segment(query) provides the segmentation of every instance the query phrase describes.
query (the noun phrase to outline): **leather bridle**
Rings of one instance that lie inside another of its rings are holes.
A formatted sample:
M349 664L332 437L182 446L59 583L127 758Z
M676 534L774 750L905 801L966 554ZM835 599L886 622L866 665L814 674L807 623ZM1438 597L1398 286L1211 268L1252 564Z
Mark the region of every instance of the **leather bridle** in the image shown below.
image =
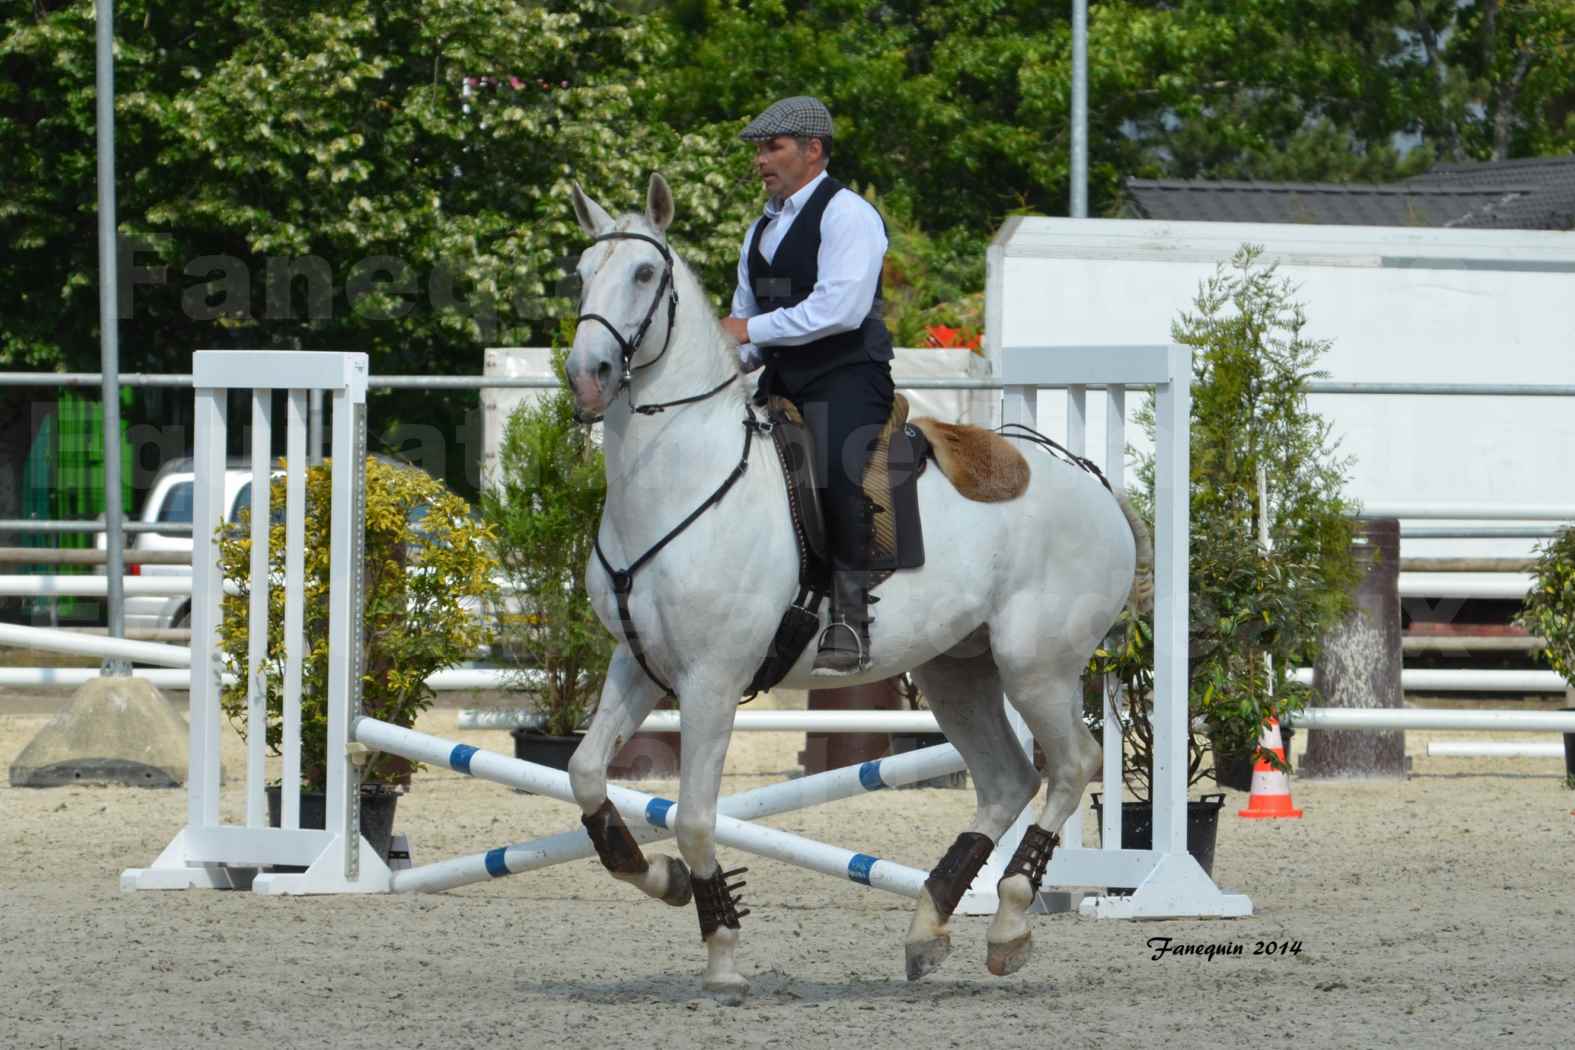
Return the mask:
M623 361L623 371L615 397L631 384L633 372L638 369L632 364L654 319L665 294L668 305L667 331L662 349L652 360L640 365L639 370L655 364L667 352L675 322L678 299L676 285L673 279L674 271L673 257L667 245L657 238L638 232L615 231L594 237L593 244L615 240L641 240L653 245L665 260L661 283L632 339L626 338L613 323L601 315L592 313L582 313L577 318L577 323L592 321L600 324L610 332L619 345Z
M632 412L647 415L656 414L668 408L705 400L728 386L738 377L734 374L717 386L699 395L656 404L635 405L632 387L634 373L655 365L670 348L678 303L673 257L667 245L657 238L638 232L616 231L594 237L593 243L616 240L639 240L649 243L659 251L664 261L662 278L650 305L632 338L628 338L610 321L600 314L588 313L578 315L577 322L593 321L606 328L619 345L623 366L619 382L612 399L627 391ZM662 348L651 360L638 365L633 363L665 297L668 307L667 328ZM585 417L576 408L575 419L583 423L596 423L603 417Z

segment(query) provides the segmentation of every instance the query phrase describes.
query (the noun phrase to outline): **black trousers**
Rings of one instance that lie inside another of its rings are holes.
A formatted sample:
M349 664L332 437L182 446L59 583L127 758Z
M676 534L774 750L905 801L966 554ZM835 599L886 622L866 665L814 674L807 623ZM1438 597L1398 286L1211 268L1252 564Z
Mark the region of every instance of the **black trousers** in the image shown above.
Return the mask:
M763 383L770 392L788 398L797 407L813 434L818 459L818 476L827 479L823 494L831 556L837 568L860 569L868 568L870 525L867 504L861 486L864 468L893 406L894 386L888 362L862 362L838 367L798 384L791 384L769 371Z

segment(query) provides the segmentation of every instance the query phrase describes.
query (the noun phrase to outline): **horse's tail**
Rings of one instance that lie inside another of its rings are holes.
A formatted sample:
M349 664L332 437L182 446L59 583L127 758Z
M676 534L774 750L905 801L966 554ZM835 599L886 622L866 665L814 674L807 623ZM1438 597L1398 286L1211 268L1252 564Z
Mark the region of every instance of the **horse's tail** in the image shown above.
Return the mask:
M1132 532L1136 548L1136 561L1133 582L1128 597L1128 604L1135 614L1146 613L1152 609L1154 592L1154 550L1150 531L1136 511L1126 493L1121 491L1117 496L1118 502Z

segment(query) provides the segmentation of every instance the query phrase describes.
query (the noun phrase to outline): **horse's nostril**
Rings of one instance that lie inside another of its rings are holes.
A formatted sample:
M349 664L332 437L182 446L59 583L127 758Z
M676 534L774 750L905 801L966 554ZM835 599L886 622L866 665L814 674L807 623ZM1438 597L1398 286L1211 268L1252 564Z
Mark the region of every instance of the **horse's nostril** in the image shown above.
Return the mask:
M600 363L597 369L597 376L599 381L605 382L610 378L612 371L612 367L610 363L605 361Z

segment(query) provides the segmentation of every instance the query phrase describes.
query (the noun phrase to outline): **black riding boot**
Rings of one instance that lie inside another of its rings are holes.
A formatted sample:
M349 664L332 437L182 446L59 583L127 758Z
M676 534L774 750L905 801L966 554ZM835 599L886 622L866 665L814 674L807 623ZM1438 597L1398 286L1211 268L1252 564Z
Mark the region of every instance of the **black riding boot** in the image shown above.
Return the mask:
M834 570L829 623L821 635L812 675L818 677L829 677L854 673L866 669L870 664L869 643L869 626L873 619L869 612L869 605L879 600L869 594L872 573L862 570L848 570L839 568Z

